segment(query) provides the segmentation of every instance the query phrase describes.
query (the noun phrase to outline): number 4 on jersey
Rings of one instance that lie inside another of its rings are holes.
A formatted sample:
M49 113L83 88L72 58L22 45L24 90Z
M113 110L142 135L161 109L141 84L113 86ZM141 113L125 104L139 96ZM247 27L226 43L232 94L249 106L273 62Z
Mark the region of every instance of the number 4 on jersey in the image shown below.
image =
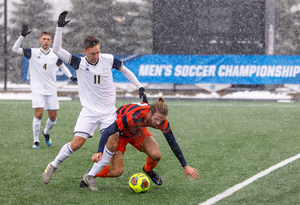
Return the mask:
M47 66L46 62L43 66L44 70L48 69L47 68Z

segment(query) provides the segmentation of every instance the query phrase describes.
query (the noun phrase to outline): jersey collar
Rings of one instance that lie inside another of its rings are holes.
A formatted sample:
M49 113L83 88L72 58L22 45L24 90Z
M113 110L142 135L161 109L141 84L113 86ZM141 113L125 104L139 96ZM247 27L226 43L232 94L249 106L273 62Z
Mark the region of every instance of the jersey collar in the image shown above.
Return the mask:
M40 51L44 54L46 55L50 53L51 49L50 47L48 51L47 49L47 51L42 48L40 48Z
M89 64L93 66L96 66L99 61L99 57L96 63L92 63L87 60L86 55L85 58L88 63Z

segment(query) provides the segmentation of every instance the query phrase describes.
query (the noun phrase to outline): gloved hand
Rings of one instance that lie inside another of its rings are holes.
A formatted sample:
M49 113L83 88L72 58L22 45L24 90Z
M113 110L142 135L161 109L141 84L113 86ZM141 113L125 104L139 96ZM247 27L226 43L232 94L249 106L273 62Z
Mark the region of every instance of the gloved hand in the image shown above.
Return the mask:
M139 97L142 98L143 98L143 102L148 103L148 101L147 97L145 93L145 89L142 87L140 87L139 90Z
M76 83L77 79L77 77L71 76L70 78L72 82Z
M69 12L65 11L63 12L59 15L58 22L58 27L63 27L67 25L71 20L65 21L65 19L68 13Z
M24 37L30 33L33 31L28 31L28 26L25 24L22 25L21 35Z

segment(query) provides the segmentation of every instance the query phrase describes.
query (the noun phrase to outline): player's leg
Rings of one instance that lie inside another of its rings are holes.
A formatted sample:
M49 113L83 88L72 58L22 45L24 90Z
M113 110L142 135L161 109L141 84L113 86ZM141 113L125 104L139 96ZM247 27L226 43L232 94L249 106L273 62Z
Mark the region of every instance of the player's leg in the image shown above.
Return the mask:
M96 174L102 171L109 162L112 157L114 154L117 147L119 138L118 134L112 134L114 135L110 135L105 146L101 160L100 160L96 163L94 163L92 169L87 173L83 176L83 180L88 184L90 190L93 191L99 191L97 187L95 185L95 181L94 179Z
M49 96L45 96L45 110L48 110L48 117L45 128L42 132L45 138L45 143L49 146L53 145L52 144L52 140L49 134L49 131L53 128L56 123L57 115L57 111L59 108L59 104L56 92L55 94Z
M43 109L42 107L40 108L36 108L34 109L35 113L32 123L33 135L33 144L32 148L37 149L39 148L39 134L41 125L41 121L43 113Z
M83 178L85 182L87 182L91 191L99 191L97 187L95 185L95 181L94 179L96 174L100 172L109 162L112 156L113 156L118 145L119 137L119 133L115 133L115 134L110 135L108 139L104 148L102 157L98 162L94 164L92 168L89 172L85 174ZM112 109L108 114L104 115L101 116L100 125L100 131L104 132L104 129L111 125L116 119L116 114L115 109Z
M49 183L54 172L57 168L59 164L60 164L64 161L74 152L81 148L84 143L85 143L86 139L92 137L96 128L98 127L98 122L96 117L94 116L87 116L88 112L87 114L83 109L81 112L76 125L74 129L75 133L74 137L72 141L67 143L63 146L53 162L50 162L45 170L43 174L43 182L47 184L48 183Z
M157 173L153 170L157 165L159 162L161 158L161 152L159 147L156 141L153 136L149 136L144 139L139 148L140 151L145 153L148 155L146 160L146 164L144 165L143 170L152 180L155 184L160 185L162 185L162 180L158 173ZM144 131L146 136L150 134L148 131Z
M45 100L44 96L36 93L32 92L32 109L33 107L35 112L32 124L33 134L33 139L34 137L33 143L34 143L32 147L36 149L39 148L39 134L41 125L41 121L43 114L43 109L45 105Z
M67 143L63 146L53 162L50 162L47 167L43 173L42 177L45 184L48 184L50 181L52 177L52 176L58 167L58 165L62 163L64 161L69 157L70 157L72 153L76 151L85 143L87 136L88 135L84 134L85 137L75 135L72 141L68 143Z
M100 172L95 175L95 178L98 177L104 178L109 177L117 177L123 174L123 170L124 166L123 161L123 156L125 152L128 141L130 141L130 138L126 138L119 136L119 138L118 147L117 147L115 152L110 161L111 161L111 165L106 165ZM80 182L80 187L87 187L88 185L88 183L86 183L84 177L83 177ZM87 170L86 174L88 174L91 169L91 168Z
M48 117L45 128L42 132L45 138L45 143L49 146L53 145L52 144L52 138L50 136L49 131L53 128L56 123L57 114L57 110L48 110Z
M126 149L127 144L131 141L131 138L127 138L125 137L119 136L118 147L117 147L115 152L111 159L111 165L107 165L102 171L95 175L95 177L118 177L122 175L123 173L124 164L123 161L123 156L126 150Z

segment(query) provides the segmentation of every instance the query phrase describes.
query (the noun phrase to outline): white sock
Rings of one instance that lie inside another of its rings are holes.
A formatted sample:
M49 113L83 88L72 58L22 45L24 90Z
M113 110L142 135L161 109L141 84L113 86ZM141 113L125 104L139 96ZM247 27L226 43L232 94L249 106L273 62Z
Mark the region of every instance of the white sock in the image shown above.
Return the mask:
M70 142L68 143L67 143L63 146L53 162L51 162L52 165L57 168L59 164L60 164L65 160L74 152L71 148L70 146Z
M41 120L36 118L35 116L33 119L32 125L33 131L33 136L34 142L39 142L39 135L41 124Z
M53 128L56 123L56 119L55 121L51 121L48 117L44 131L44 134L49 134L49 131Z
M103 152L103 154L102 159L96 163L95 162L92 168L88 174L89 175L94 176L100 172L109 162L114 153L115 152L110 152L106 147L106 145Z

